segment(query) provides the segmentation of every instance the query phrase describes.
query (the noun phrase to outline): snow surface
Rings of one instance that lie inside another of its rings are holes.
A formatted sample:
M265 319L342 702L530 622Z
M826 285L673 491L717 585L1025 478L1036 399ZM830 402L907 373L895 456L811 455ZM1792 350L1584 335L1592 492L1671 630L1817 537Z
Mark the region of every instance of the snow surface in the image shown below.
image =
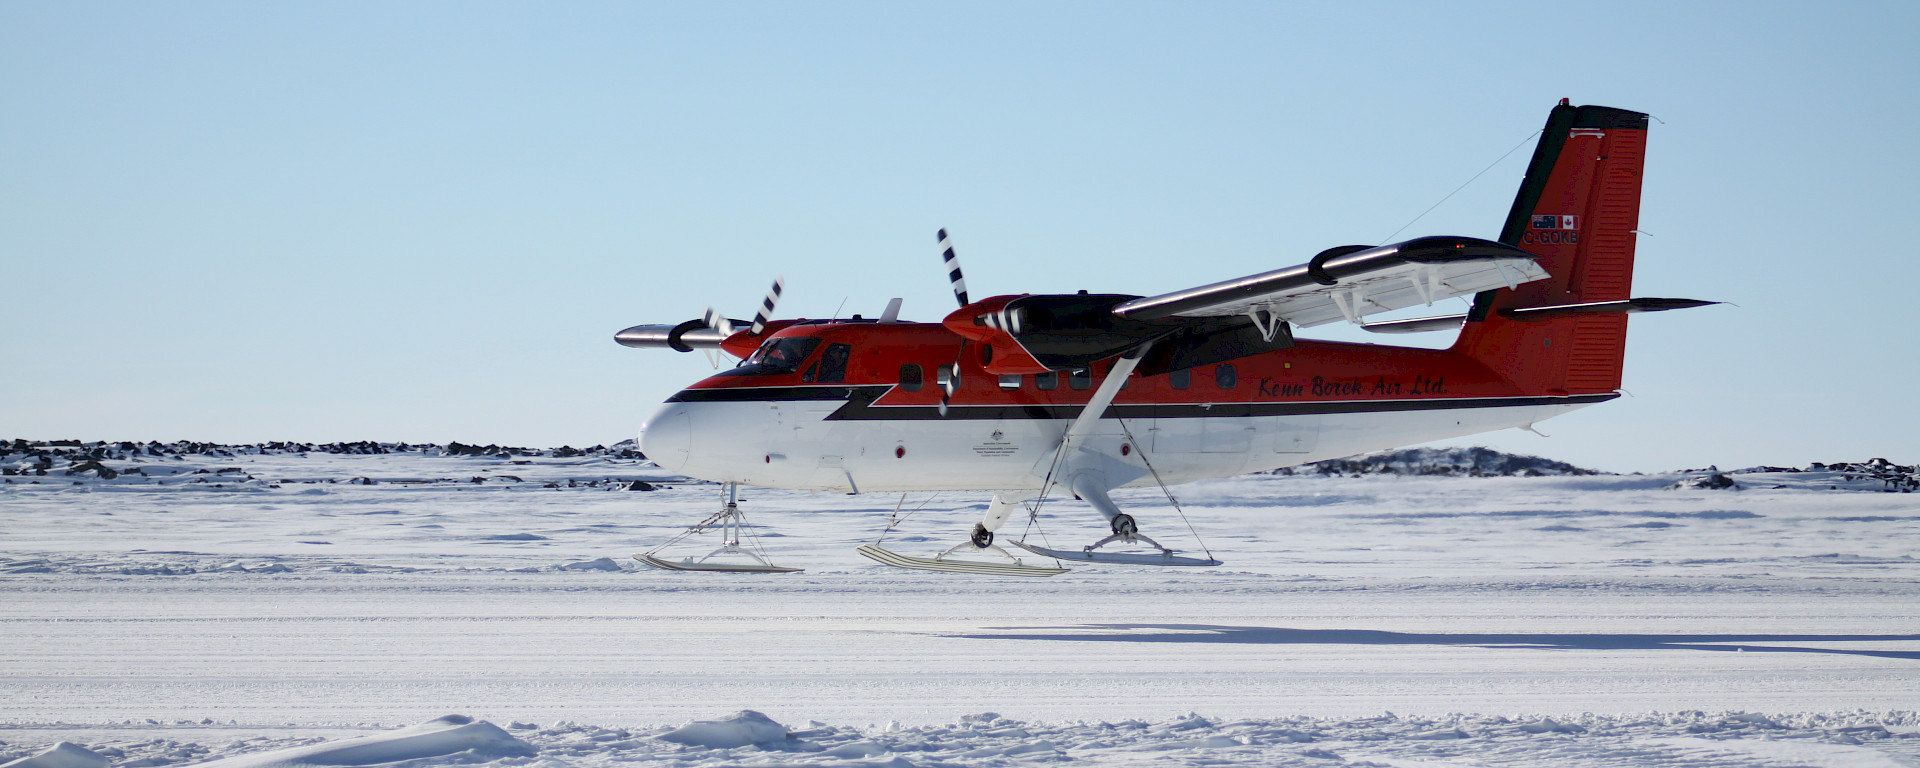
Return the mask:
M0 768L105 768L111 763L108 758L76 744L62 741L34 755L23 757L1 764Z
M1071 761L1102 765L1920 765L1920 494L1876 493L1836 472L1731 473L1743 490L1668 490L1684 476L1423 477L1250 476L1175 488L1185 519L1155 490L1115 494L1161 542L1192 551L1195 532L1226 565L1196 570L1084 565L1053 579L996 579L887 569L852 553L899 516L885 546L926 556L952 545L987 505L985 495L887 497L748 491L742 504L775 562L809 569L781 577L640 570L630 558L717 509L718 490L609 452L563 456L307 453L107 458L114 479L95 471L7 477L0 499L0 762L71 741L128 768L238 760L248 765L1035 765ZM1047 504L1030 536L1056 546L1077 546L1100 533L1097 514L1073 501ZM699 556L720 545L708 532L662 554ZM499 732L463 747L437 735L458 728Z

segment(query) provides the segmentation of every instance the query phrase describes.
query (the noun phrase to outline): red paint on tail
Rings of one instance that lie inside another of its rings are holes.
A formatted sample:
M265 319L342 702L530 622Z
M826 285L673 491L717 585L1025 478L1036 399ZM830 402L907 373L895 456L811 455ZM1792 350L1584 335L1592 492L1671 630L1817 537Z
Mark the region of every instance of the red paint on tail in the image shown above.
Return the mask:
M1480 361L1530 394L1551 395L1613 392L1620 387L1628 318L1623 314L1575 316L1543 321L1518 321L1502 316L1502 310L1628 299L1631 282L1647 127L1646 114L1605 107L1563 104L1552 110L1500 239L1537 255L1549 279L1480 294L1453 350Z

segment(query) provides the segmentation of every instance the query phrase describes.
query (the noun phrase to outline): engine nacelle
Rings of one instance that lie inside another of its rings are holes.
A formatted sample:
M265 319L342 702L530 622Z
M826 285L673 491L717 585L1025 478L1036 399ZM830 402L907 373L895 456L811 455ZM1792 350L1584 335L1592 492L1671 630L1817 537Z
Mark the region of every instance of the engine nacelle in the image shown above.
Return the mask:
M1129 320L1113 315L1112 307L1139 297L1131 294L1072 294L995 296L965 306L945 318L942 324L960 336L992 350L983 352L983 367L990 373L1003 375L1075 370L1117 355L1180 327L1178 322Z

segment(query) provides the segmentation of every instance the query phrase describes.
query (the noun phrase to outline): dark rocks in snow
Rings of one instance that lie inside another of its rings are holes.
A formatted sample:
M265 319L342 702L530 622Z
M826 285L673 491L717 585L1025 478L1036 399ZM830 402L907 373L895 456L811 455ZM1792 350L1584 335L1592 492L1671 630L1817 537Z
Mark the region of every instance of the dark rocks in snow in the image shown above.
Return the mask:
M57 460L83 465L86 461L139 461L147 457L181 459L189 455L227 457L320 453L339 455L378 455L392 453L440 453L444 455L500 458L531 457L575 458L580 457L637 460L646 458L631 439L610 446L597 445L587 448L562 447L551 449L536 449L495 444L475 445L453 442L445 446L402 442L354 441L317 444L287 441L232 445L193 441L159 442L84 442L77 440L34 441L21 438L9 439L0 438L0 465L0 469L11 469L20 474L40 469L53 470Z
M106 466L96 459L90 459L82 463L77 463L66 471L66 475L70 476L92 472L101 479L106 480L114 479L120 475L118 471Z
M1324 475L1347 476L1382 475L1497 477L1501 476L1586 476L1604 473L1549 459L1506 453L1483 447L1453 448L1429 448L1420 447L1379 452L1276 470L1275 475Z
M1669 489L1681 490L1694 489L1719 490L1742 490L1741 486L1725 473L1714 472L1710 474L1683 479L1668 486Z
M627 490L634 491L653 491L657 489L651 484L643 480L635 480L628 486Z

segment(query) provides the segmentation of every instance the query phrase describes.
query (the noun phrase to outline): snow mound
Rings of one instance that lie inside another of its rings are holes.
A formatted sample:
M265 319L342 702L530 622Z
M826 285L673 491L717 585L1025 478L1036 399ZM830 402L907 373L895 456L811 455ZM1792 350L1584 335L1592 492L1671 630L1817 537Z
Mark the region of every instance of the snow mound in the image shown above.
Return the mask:
M110 762L108 758L78 745L67 742L60 742L37 754L5 763L0 768L106 768Z
M537 753L531 746L490 723L459 715L448 715L422 724L384 733L331 742L232 757L199 764L196 768L292 768L306 766L367 766L465 753L488 759L502 757L532 757Z
M571 562L558 566L558 570L565 571L601 571L614 572L623 570L612 558L603 557L594 560Z
M693 722L660 736L662 740L694 746L722 749L786 741L789 735L788 729L758 711L742 710L731 717L718 720Z

